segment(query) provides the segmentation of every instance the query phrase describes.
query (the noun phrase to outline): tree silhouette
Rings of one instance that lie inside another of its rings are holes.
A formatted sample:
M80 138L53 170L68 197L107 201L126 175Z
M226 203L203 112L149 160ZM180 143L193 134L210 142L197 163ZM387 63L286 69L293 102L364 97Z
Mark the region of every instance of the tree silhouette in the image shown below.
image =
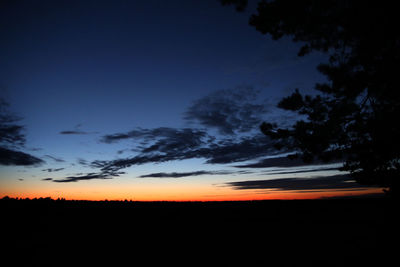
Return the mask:
M328 82L315 84L318 95L302 95L297 88L292 95L282 98L277 107L296 112L306 118L297 121L291 128L281 128L276 124L265 122L260 127L263 133L277 140L277 147L291 148L299 152L295 155L311 163L316 157L327 162L334 159L341 159L345 162L342 170L349 171L359 183L389 187L392 193L397 192L400 166L400 130L398 120L400 116L400 94L398 78L398 68L400 61L400 31L398 26L400 19L394 1L328 0L276 0L258 2L257 14L251 15L250 24L263 34L270 34L275 41L284 36L292 37L292 41L303 43L297 56L304 56L313 51L321 51L329 54L329 62L318 65L318 70L327 77ZM238 0L227 0L222 2L238 5Z
M9 113L7 109L8 105L9 104L0 98L0 165L18 165L22 166L41 164L44 161L31 155L17 150L23 147L26 141L25 136L23 133L24 127L15 123L21 119Z

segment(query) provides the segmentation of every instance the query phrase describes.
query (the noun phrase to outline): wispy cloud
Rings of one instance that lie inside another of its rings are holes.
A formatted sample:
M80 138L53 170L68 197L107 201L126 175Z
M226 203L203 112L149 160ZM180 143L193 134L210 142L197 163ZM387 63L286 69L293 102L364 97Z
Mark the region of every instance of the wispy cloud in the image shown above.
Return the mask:
M78 158L77 161L77 163L83 166L87 166L88 165L88 161L84 159L80 158Z
M65 135L83 135L92 134L96 134L99 132L93 132L83 131L80 129L82 126L82 124L77 124L74 128L73 130L66 130L59 132L60 134Z
M57 157L56 157L49 155L45 155L45 157L50 159L54 161L54 162L61 163L65 162L66 161L61 158Z
M114 178L110 176L102 173L88 173L87 175L79 176L73 176L67 177L63 179L52 179L53 182L62 183L75 182L83 180L102 179L110 179Z
M311 178L287 178L267 180L260 180L242 181L230 182L226 184L234 189L238 190L261 189L271 189L287 191L288 190L323 190L346 189L359 188L363 186L355 182L353 178L346 174L342 175L326 176Z
M321 168L316 168L298 169L294 169L284 170L286 171L280 170L270 171L262 173L264 175L280 175L289 174L308 173L326 171L330 171L339 170L339 168L337 167L319 167Z
M265 103L261 103L257 99L259 92L250 86L245 87L241 87L231 90L221 90L195 101L184 114L184 119L189 122L194 122L208 128L215 128L222 134L227 135L238 133L248 132L252 130L257 129L262 120L262 117L267 111Z
M66 169L64 168L47 168L49 169L44 169L41 171L54 172L60 171Z
M184 120L206 128L175 128L169 127L145 128L136 128L126 132L118 132L102 136L100 142L107 144L113 144L128 140L132 145L124 150L135 154L120 158L108 160L95 160L89 163L84 160L79 160L80 165L100 169L98 173L90 173L88 177L80 176L65 179L61 182L91 179L99 179L112 177L123 169L133 166L151 163L159 163L192 159L203 159L206 164L224 164L235 163L258 159L273 154L277 152L273 145L273 141L259 132L258 128L263 116L267 111L265 104L257 100L259 92L251 87L241 87L233 90L221 90L195 101L184 114ZM163 178L168 177L181 177L207 174L200 171L185 173L155 173L143 176L140 178L153 177ZM73 131L65 131L64 134L74 134L81 131L77 128ZM219 134L209 130L214 128Z
M26 150L25 145L26 140L24 132L25 129L24 126L19 125L16 123L22 119L15 116L8 112L8 108L9 104L4 100L0 96L0 165L5 165L10 166L14 165L19 166L34 166L44 164L44 160L27 153L20 151L22 150Z
M144 141L143 144L147 144L154 140L158 140L157 141L152 148L148 148L149 150L154 149L158 147L162 147L164 143L168 145L167 149L170 148L174 149L179 148L184 145L185 142L187 142L187 146L194 146L199 145L206 141L209 136L205 130L190 128L181 128L161 127L149 129L138 128L134 130L124 133L119 133L108 135L106 135L101 138L101 142L108 143L112 143L127 139L134 140L140 140ZM166 143L162 140L168 140Z
M97 160L92 162L91 166L95 168L101 168L102 171L115 171L135 165L139 165L149 163L158 163L177 160L182 160L198 158L204 158L206 163L213 164L223 164L244 161L268 155L275 151L269 138L260 134L249 137L244 137L235 139L229 138L218 140L209 135L204 131L196 129L154 128L156 129L142 129L140 132L135 130L125 134L111 135L103 137L103 142L115 142L119 140L130 138L142 138L141 146L138 149L138 153L136 156L113 160Z
M111 160L95 160L88 164L85 160L80 160L80 164L101 170L97 173L91 173L88 178L98 178L109 177L128 167L150 163L161 163L171 161L178 161L190 159L204 159L205 163L212 164L224 164L245 161L265 156L276 152L270 139L258 132L256 134L253 130L258 130L262 115L266 112L265 104L257 100L259 92L251 87L247 87L239 87L235 89L218 91L196 101L190 106L184 114L184 120L191 123L196 123L204 128L174 128L170 127L144 128L138 128L125 132L119 132L102 136L100 142L108 144L112 144L124 141L131 141L131 148L124 151L132 151L135 155ZM181 177L207 174L212 175L217 173L198 171L200 172L177 173L155 173L143 176L140 178L153 177L163 178L168 177ZM76 134L81 133L79 124L74 131L64 131L63 134ZM210 129L216 129L221 135L212 135ZM77 181L81 179L73 177L67 180Z
M80 131L74 130L67 130L59 132L60 134L67 135L85 135L91 133L89 132Z
M37 166L46 163L41 159L29 154L23 152L10 149L2 147L0 147L0 165L6 165L27 166Z
M177 173L178 172L167 173L163 172L147 174L148 175L142 175L138 177L140 178L177 178L194 176L207 175L222 175L231 174L234 172L230 171L207 171L202 170L202 171L187 172L183 172Z
M276 157L259 160L258 162L239 165L234 166L240 168L260 168L281 167L297 167L311 165L322 165L327 164L327 163L319 160L315 160L311 163L307 163L303 161L303 160L299 158L295 158L293 159L286 156L282 156L280 157ZM339 161L332 161L328 163L335 163L341 162Z
M65 177L67 178L57 179L47 178L47 179L57 183L61 183L76 182L84 180L103 179L112 179L115 177L121 175L119 174L124 174L124 172L112 172L102 171L104 172L92 173L88 173L84 175L73 176Z

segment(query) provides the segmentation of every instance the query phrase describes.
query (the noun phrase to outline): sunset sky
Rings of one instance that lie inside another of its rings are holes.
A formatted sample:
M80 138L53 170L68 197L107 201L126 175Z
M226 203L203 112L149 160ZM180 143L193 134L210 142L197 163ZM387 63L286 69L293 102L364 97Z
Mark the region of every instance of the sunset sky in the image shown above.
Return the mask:
M306 165L299 160L291 161L285 157L294 151L276 151L270 140L260 132L259 125L264 121L272 121L288 127L299 117L275 108L279 99L296 89L313 95L314 83L324 81L324 77L315 69L318 64L327 60L327 55L316 53L300 58L296 56L300 45L285 39L274 41L248 25L249 16L256 12L256 4L251 1L245 12L238 13L233 6L223 6L216 0L182 1L88 1L4 1L0 7L0 97L9 104L6 111L22 119L15 123L24 126L25 144L19 147L5 147L29 155L38 161L29 163L14 162L0 165L0 197L43 197L98 200L110 199L194 201L315 198L380 193L383 189L359 186L345 173L337 171L341 163Z

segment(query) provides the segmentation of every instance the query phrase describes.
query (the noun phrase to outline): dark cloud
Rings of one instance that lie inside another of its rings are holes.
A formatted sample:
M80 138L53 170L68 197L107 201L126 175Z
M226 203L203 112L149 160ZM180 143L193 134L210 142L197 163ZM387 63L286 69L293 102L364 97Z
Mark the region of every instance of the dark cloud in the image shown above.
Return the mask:
M161 127L150 129L138 128L128 132L123 132L106 135L101 138L101 142L110 144L125 140L131 141L136 145L130 150L137 153L133 156L111 160L95 160L89 164L94 168L100 168L102 172L116 172L127 167L149 163L160 163L170 161L203 158L207 164L223 164L250 160L270 155L276 152L269 138L261 134L256 134L252 136L243 136L242 132L249 134L253 129L257 129L262 120L262 116L266 111L265 104L260 103L257 99L259 92L250 87L242 87L232 90L220 90L193 103L184 114L184 120L191 122L195 122L207 128L217 129L224 137L211 136L207 130L194 128L179 128Z
M98 168L103 172L115 173L122 169L137 165L199 158L210 164L223 164L246 161L255 159L276 153L271 140L262 134L253 134L252 130L257 129L262 120L262 116L266 113L265 103L260 103L257 99L259 92L250 87L242 87L232 90L220 90L193 103L184 114L184 120L197 123L204 127L216 129L225 136L214 136L204 129L192 128L179 128L161 127L150 129L137 128L127 132L120 132L103 136L99 141L110 144L126 140L133 142L130 152L135 152L134 156L110 160L96 160L90 163L89 167ZM201 172L183 173L175 173L169 174L157 173L158 177L182 177L202 174Z
M59 132L60 134L67 135L81 135L92 134L96 134L99 132L91 132L83 131L80 129L82 126L82 124L77 124L74 128L73 130L67 130Z
M232 174L232 172L230 171L196 171L194 172L186 172L176 173L178 172L166 173L161 172L159 173L153 173L139 176L139 178L177 178L194 176L207 175L217 175Z
M78 158L77 161L77 163L83 166L87 166L88 164L87 160L80 158Z
M11 120L12 123L14 121L10 119L8 119L5 117L1 118L0 116L0 141L3 143L8 143L9 145L16 146L20 146L24 145L25 141L25 136L21 133L24 129L23 126L17 125L9 125L7 122Z
M200 151L203 158L207 159L206 163L216 164L217 163L222 163L222 164L238 162L250 160L269 155L276 153L276 151L273 147L271 140L267 137L261 134L250 137L244 137L237 140L223 140L213 145L206 149L201 149Z
M58 132L61 134L66 135L83 135L90 134L90 132L81 131L75 130L67 130L65 131Z
M44 181L51 181L54 179L52 178L44 178L40 180Z
M66 169L64 168L47 168L49 169L44 169L41 171L54 172L60 171Z
M206 131L200 129L186 128L179 129L175 128L165 127L157 127L159 128L148 129L144 129L140 128L130 131L126 133L119 133L108 135L103 136L100 141L106 143L112 143L127 139L136 140L143 140L145 144L153 140L160 140L167 139L171 144L175 139L175 143L181 144L184 142L188 142L188 145L192 146L198 144L202 142L204 138L209 137Z
M153 155L141 155L129 158L119 159L107 161L108 160L96 160L91 162L90 166L94 168L101 168L102 171L109 171L111 172L120 170L135 165L140 165L148 163L159 163L174 160L179 160L179 155L174 154L162 155Z
M356 183L349 175L345 174L343 175L325 176L321 177L311 178L287 178L268 180L260 180L244 181L232 182L225 184L235 189L239 190L256 189L263 189L290 190L325 190L346 189L359 188L364 186Z
M55 157L50 155L45 155L45 157L46 157L53 160L54 161L58 163L61 163L66 161L60 158Z
M0 165L5 165L28 166L39 165L45 162L44 161L32 155L26 153L18 150L23 149L26 141L24 131L25 130L23 126L16 124L21 118L15 116L8 112L7 107L8 109L9 104L0 97Z
M154 153L156 152L177 154L181 151L183 152L195 149L200 147L206 144L208 139L208 134L202 130L186 128L182 129L162 128L157 128L152 131L153 133L149 136L147 140L154 140L158 138L158 140L152 144L148 146L142 148L142 153Z
M257 129L262 120L262 117L267 111L265 103L258 103L257 99L259 92L250 87L240 87L233 90L221 90L195 101L187 110L184 114L184 120L191 122L196 122L207 128L215 128L222 134L227 135L238 133L248 132L252 130Z
M225 139L217 141L201 130L187 129L174 129L168 128L167 132L165 128L157 129L149 130L151 133L151 141L141 147L138 155L132 157L107 161L102 161L98 160L91 163L91 167L99 168L103 171L115 171L135 165L139 165L149 163L158 163L176 160L181 160L199 158L205 159L209 164L238 162L256 158L270 154L276 151L272 147L270 139L263 135L258 135L251 137L244 137L237 140L233 139ZM155 135L160 132L160 136ZM167 136L166 132L170 133Z
M336 167L321 167L319 168L308 169L300 170L293 170L281 171L283 170L277 171L272 171L264 173L262 174L265 175L277 175L288 174L305 173L315 172L326 171L337 170L340 168Z
M113 179L113 178L126 173L124 172L118 171L102 170L101 172L93 173L95 172L84 174L80 173L75 176L70 176L65 178L59 179L53 179L49 178L54 182L61 183L73 182L77 182L83 180L103 179Z
M38 151L42 151L44 149L40 148L31 148L28 150L36 152Z
M19 147L24 146L26 141L24 131L24 127L16 123L22 119L12 114L8 111L9 103L0 97L0 145L7 147L11 146L14 147Z
M34 166L43 164L45 162L41 159L26 153L20 151L16 151L8 148L0 147L0 164L2 165L6 165L27 166Z
M140 141L140 145L135 149L140 153L134 157L109 161L95 161L91 163L92 167L102 168L102 170L117 170L134 165L139 165L152 162L155 163L164 162L174 160L179 160L202 157L200 150L208 146L212 140L208 134L203 130L187 128L180 129L164 127L158 127L160 128L148 129L137 129L129 132L103 136L101 141L107 143L111 143L127 139L132 139Z
M246 164L242 165L237 165L234 167L241 168L259 168L280 167L296 167L314 165L318 165L327 164L327 163L322 161L316 160L311 163L306 163L300 158L296 158L292 159L286 156L282 157L277 157L265 159L263 159L255 163ZM341 161L339 161L332 161L328 163L337 163Z
M108 135L103 136L100 141L106 143L111 143L116 142L127 139L132 139L138 137L143 137L141 136L136 136L136 130L126 133L119 133Z
M63 179L52 179L53 182L61 183L74 182L80 181L83 180L102 179L111 179L114 177L106 173L88 173L88 174L80 176L73 176L67 177Z

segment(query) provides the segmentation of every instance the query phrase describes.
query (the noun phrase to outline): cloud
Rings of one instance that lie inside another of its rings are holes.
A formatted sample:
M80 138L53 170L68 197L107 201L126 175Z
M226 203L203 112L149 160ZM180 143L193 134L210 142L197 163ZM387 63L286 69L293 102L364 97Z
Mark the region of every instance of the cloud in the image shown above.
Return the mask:
M87 166L88 165L88 161L84 159L80 158L78 158L77 161L77 163L83 166Z
M119 133L108 135L103 136L100 141L106 143L112 143L127 139L136 140L143 140L146 142L156 139L166 139L170 141L169 143L174 140L180 144L184 141L188 142L188 145L200 144L202 138L209 137L206 131L199 129L190 128L186 128L178 129L180 128L161 127L157 127L159 128L147 129L140 128L124 133Z
M140 145L136 149L139 153L137 156L128 158L109 161L95 161L91 163L91 166L101 168L104 170L116 170L134 165L139 165L152 162L156 163L174 160L180 160L192 158L201 157L200 150L210 144L213 140L204 130L187 128L180 129L165 127L158 127L160 128L148 129L138 129L125 133L119 133L111 135L107 135L102 137L101 141L105 143L112 143L127 139L132 139L140 142Z
M103 136L100 141L104 143L108 143L108 144L116 142L127 139L133 139L137 137L143 137L141 133L139 136L136 135L137 130L134 130L127 133L119 133L108 135Z
M234 189L238 190L259 189L273 189L286 191L287 190L323 190L346 189L350 189L363 187L363 186L355 182L353 178L346 174L329 176L324 176L313 178L287 178L268 180L260 180L244 181L230 182L226 184Z
M0 116L0 141L3 143L7 143L14 146L23 146L25 142L25 137L21 132L23 131L24 127L19 125L10 125L9 123L14 121L14 119L12 118L7 118L2 116L1 118Z
M278 152L273 147L273 142L266 136L260 133L255 134L253 130L257 130L262 120L262 116L267 112L266 105L257 100L259 92L251 87L239 87L233 90L221 90L195 101L184 114L184 119L189 122L199 124L207 129L191 128L182 128L160 127L149 129L138 128L125 132L119 132L102 136L100 142L108 144L112 144L123 141L132 141L132 148L123 150L135 152L135 155L111 160L96 160L88 164L85 160L80 164L98 169L102 172L112 174L128 167L150 163L161 163L171 161L193 159L204 159L207 164L224 164L257 159ZM213 136L208 129L215 129L224 136ZM66 134L74 134L80 130L75 128L75 131L66 131ZM185 175L200 175L198 172L192 172ZM160 176L166 177L164 173L156 173ZM178 173L173 173L171 177L177 177Z
M207 159L206 163L216 164L219 163L225 164L250 160L269 155L276 153L276 151L273 147L272 141L267 137L261 134L250 137L244 137L237 140L232 140L228 139L220 141L206 149L200 150L203 158Z
M339 170L339 168L337 167L320 167L322 168L318 168L299 170L295 170L281 171L283 170L275 171L269 171L262 174L264 175L278 175L289 174L304 173L317 172L324 171L328 171Z
M67 130L59 132L59 134L66 135L83 135L92 134L96 134L99 132L89 132L78 130Z
M187 110L184 114L184 119L189 122L196 122L208 128L214 128L224 135L232 135L236 133L242 133L257 129L262 120L262 115L267 112L266 105L265 103L257 103L257 99L259 92L249 86L247 87L241 87L231 90L221 90L195 101Z
M31 148L28 150L36 152L38 151L42 151L44 149L40 148Z
M60 171L66 169L64 168L47 168L49 169L44 169L41 171L54 172Z
M206 162L211 164L222 163L222 164L243 161L253 159L270 154L275 152L269 138L261 134L250 137L244 137L236 139L227 139L217 140L208 135L205 131L193 129L156 128L148 130L147 129L141 130L146 135L143 135L146 140L144 140L136 156L108 161L104 160L99 160L93 161L90 165L95 168L101 168L102 171L115 171L135 165L139 165L149 163L160 163L169 161L202 158L206 160ZM125 134L118 134L119 137L123 135L130 136L139 136L137 132L132 132ZM110 142L109 136L104 136L102 142ZM117 142L114 137L112 142Z
M207 175L219 175L232 174L232 172L230 171L196 171L194 172L186 172L176 173L178 172L166 173L162 172L158 173L153 173L139 176L139 178L177 178L194 176Z
M7 111L9 104L4 100L0 97L0 165L5 165L28 166L39 165L45 162L43 160L34 156L17 150L19 150L24 147L26 141L24 131L24 127L15 123L21 119L13 115Z
M90 133L88 132L73 130L65 130L67 131L63 131L59 132L60 134L67 135L85 135Z
M80 130L80 129L82 125L83 124L77 124L74 128L74 130L66 130L59 132L60 134L67 135L81 135L92 134L96 134L99 132L89 132Z
M55 157L50 155L45 155L45 157L46 157L53 160L54 161L60 163L64 162L66 161L60 158Z
M12 114L8 110L9 104L4 99L0 97L0 144L7 147L10 146L15 147L19 147L24 146L26 141L24 132L24 127L20 125L15 124L22 119Z
M44 178L40 180L44 181L51 181L54 179L52 178Z
M73 176L67 177L63 179L52 179L53 182L61 183L74 182L80 181L83 180L102 179L112 179L113 177L113 176L106 173L102 173L102 172L100 173L89 173L85 175L79 176Z
M34 166L43 164L44 162L43 160L32 155L19 151L17 151L2 147L0 147L0 164L2 165L6 165L27 166Z
M196 158L205 159L205 163L214 164L222 164L245 161L269 155L276 152L270 139L260 133L254 134L253 130L258 128L262 120L262 115L267 111L264 103L257 102L258 91L249 86L247 87L239 87L235 89L218 91L194 102L184 114L184 119L189 122L196 123L209 129L217 129L223 136L214 136L204 129L192 128L181 128L161 127L149 129L137 128L127 132L120 132L102 136L100 142L111 144L123 141L130 141L134 144L131 150L137 155L113 160L95 160L90 163L90 167L99 168L103 172L115 172L131 166L149 163L160 163L170 161L192 159Z
M315 160L311 163L306 163L300 158L291 159L286 156L282 157L278 157L263 159L255 163L246 164L242 165L237 165L233 167L242 168L261 168L280 167L296 167L314 165L319 165L326 164L326 162ZM338 161L332 161L328 163L336 163L340 161Z
M48 178L45 180L50 180L57 183L61 183L76 182L84 180L103 179L112 179L115 177L117 177L122 174L125 174L125 172L119 171L103 170L100 172L95 173L95 172L84 174L83 175L80 173L75 176L71 176L64 178L60 179L56 179Z

